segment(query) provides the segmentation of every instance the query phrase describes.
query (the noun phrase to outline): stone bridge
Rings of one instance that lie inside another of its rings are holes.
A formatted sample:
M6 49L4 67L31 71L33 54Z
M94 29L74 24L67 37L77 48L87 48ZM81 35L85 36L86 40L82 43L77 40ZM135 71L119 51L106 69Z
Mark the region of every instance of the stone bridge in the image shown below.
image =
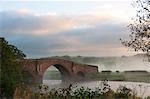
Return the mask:
M50 66L54 66L55 67L60 71L61 75L62 81L72 81L84 79L85 75L89 73L97 73L98 71L98 67L96 66L80 64L74 63L74 62L62 59L46 58L42 58L40 59L27 59L23 60L23 70L25 75L27 79L26 83L33 84L41 84L43 80L43 76L45 72Z

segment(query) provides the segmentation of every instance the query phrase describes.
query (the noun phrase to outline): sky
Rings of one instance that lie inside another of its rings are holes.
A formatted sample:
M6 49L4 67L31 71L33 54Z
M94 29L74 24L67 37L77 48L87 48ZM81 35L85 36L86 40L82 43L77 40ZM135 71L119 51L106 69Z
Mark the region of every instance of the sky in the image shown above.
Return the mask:
M11 43L9 44L13 44L16 46L26 54L28 58L36 58L54 56L70 55L71 56L114 56L131 55L135 54L135 52L123 46L122 45L119 40L120 38L127 39L130 32L127 27L131 20L136 14L135 9L131 6L132 0L72 0L68 1L58 0L15 0L0 0L0 36L3 37Z

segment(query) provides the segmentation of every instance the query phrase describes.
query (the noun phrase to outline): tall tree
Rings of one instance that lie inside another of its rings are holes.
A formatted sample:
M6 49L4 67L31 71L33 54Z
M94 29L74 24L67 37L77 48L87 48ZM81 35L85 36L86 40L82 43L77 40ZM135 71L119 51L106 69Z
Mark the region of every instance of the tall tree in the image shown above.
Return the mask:
M138 51L140 50L147 53L146 55L148 56L148 61L150 61L150 0L137 0L133 3L133 7L137 8L136 9L137 14L136 15L133 19L129 26L129 28L131 32L130 36L129 34L130 39L128 40L122 40L122 44L125 46L130 47L134 49L136 50L134 51Z
M0 71L0 89L1 87L0 94L1 98L2 96L7 97L11 97L13 94L16 87L20 84L21 84L22 80L22 75L21 71L22 73L21 67L19 61L19 60L24 58L25 56L25 54L16 47L12 45L8 44L8 43L4 38L0 38L0 60L1 64Z

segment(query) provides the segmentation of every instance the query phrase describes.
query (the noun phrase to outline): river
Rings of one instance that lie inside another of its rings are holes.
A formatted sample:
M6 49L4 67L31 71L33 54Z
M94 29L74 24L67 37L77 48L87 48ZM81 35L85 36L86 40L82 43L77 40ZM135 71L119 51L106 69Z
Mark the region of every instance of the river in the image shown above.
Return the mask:
M126 87L131 89L135 91L136 91L138 96L143 97L150 96L150 83L136 82L131 82L115 81L108 81L108 83L111 87L114 91L115 90L120 86L126 86ZM75 86L82 87L80 86L87 87L93 89L97 87L101 88L100 87L102 81L90 81L88 82L74 83L73 86ZM61 80L43 80L43 84L45 84L49 86L51 90L51 88L57 88L55 89L59 88L63 88L64 86L65 85L61 83Z

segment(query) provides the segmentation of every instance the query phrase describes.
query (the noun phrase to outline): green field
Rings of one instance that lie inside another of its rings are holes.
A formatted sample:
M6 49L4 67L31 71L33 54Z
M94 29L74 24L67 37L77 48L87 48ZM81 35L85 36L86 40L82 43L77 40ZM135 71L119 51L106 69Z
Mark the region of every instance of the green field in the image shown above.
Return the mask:
M100 72L96 74L87 74L86 77L92 80L102 80L117 81L128 81L139 82L143 82L150 83L150 73L148 72L137 72L139 71L135 72L137 71L134 72L130 71L132 72L128 71L130 72Z
M61 79L61 75L59 71L47 71L46 73L45 71L44 78L42 79L49 80L57 80Z
M106 71L102 71L102 72L90 74L86 74L85 76L86 80L102 80L117 81L128 81L139 82L143 82L150 83L150 72L142 71L127 71L123 72L115 71L117 72ZM61 75L59 71L49 71L45 73L44 78L45 79L53 80L57 80L61 79Z

